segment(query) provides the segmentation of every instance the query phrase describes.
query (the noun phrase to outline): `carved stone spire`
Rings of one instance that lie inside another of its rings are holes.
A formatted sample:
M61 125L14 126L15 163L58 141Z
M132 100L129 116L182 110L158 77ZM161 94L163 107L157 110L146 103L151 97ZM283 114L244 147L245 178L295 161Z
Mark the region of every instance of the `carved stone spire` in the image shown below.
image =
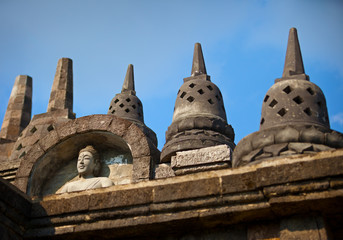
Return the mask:
M312 153L343 147L343 134L330 129L330 126L325 98L324 94L318 86L309 81L309 77L304 72L303 63L296 29L292 28L290 31L285 62L284 72L281 79L275 79L275 84L269 89L262 103L262 111L260 125L260 130L249 135L242 139L237 145L234 152L233 161L233 166L240 166L261 161L265 159L285 155Z
M5 115L0 134L0 138L3 138L11 140L16 140L21 132L29 123L31 119L32 97L32 77L25 75L19 75L16 79L12 90Z
M191 76L195 76L203 74L207 74L204 60L202 51L201 44L200 43L196 43L194 47L194 51L192 67Z
M127 71L124 82L123 84L121 93L127 93L135 96L136 94L135 89L134 78L134 74L133 65L131 64L129 64L127 70Z
M72 60L68 58L61 58L58 62L55 76L50 96L47 112L50 112L56 110L69 109L71 113L73 110L73 77Z
M303 62L297 32L296 28L291 28L289 32L289 35L287 48L285 60L284 69L281 79L277 79L276 82L281 80L290 79L309 80L309 76L305 74Z

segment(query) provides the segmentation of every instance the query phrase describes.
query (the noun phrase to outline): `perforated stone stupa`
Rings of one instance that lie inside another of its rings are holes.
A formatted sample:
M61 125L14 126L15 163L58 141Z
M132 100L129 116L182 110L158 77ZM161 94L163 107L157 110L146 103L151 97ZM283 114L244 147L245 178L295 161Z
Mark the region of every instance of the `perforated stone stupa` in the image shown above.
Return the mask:
M283 155L288 155L318 152L343 147L343 135L330 129L325 97L320 88L309 80L309 76L305 74L299 42L296 28L291 28L289 34L288 43L283 74L281 78L275 80L275 84L269 89L263 101L262 108L262 114L259 131L249 135L241 140L236 147L234 155L233 164L236 167L267 158Z
M161 162L170 162L172 157L179 151L191 150L220 145L227 145L231 149L235 148L234 139L234 132L232 127L227 122L226 114L222 95L219 89L215 84L211 82L210 77L207 73L200 43L195 43L192 68L190 77L184 79L184 83L178 92L176 100L172 123L166 132L166 142L161 153Z

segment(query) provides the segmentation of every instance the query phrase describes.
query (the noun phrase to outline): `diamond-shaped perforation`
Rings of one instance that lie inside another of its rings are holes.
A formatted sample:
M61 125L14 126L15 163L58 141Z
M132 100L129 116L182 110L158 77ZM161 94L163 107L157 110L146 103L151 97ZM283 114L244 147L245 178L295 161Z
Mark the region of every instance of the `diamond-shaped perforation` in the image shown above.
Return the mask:
M23 145L22 147L22 143L21 145L20 143L16 150L20 151L18 150L22 149Z
M119 99L115 99L114 102L115 104L119 102Z
M217 95L215 96L218 101L221 101L221 97L220 99L219 95Z
M263 125L264 121L265 121L263 117L260 122L260 125Z
M127 112L129 112L131 111L127 108L126 107L125 112L129 113Z
M197 85L193 83L192 83L188 86L191 88L193 88Z
M113 111L110 113L114 114L115 112L115 110L111 110Z
M200 88L197 92L202 95L203 93L204 95L204 91L201 89Z
M36 132L37 130L38 129L34 126L30 131L32 133Z
M283 89L283 93L284 91L286 94L290 94L288 93L292 92L292 88L289 86L287 86L287 87Z
M124 106L124 104L122 103L119 105L122 109Z
M304 102L304 101L300 96L296 96L298 97L293 98L293 101L297 103L298 104L300 104Z
M135 109L136 109L136 105L132 105L132 108Z
M129 102L132 100L129 98L127 98L126 101Z
M193 102L194 101L194 97L190 96L186 99L190 102Z
M184 98L184 97L186 94L186 92L182 92L182 95L181 93L180 98Z
M314 92L311 87L310 87L306 89L307 91L310 95L314 95Z
M264 102L267 102L269 98L269 96L267 94L264 99Z
M49 125L47 128L47 129L49 132L53 130L54 130L54 129L53 125Z
M213 99L208 99L208 101L210 104L214 104L215 103L211 100Z
M211 92L213 89L214 88L210 85L208 85L207 87Z
M278 111L278 115L282 117L287 113L287 110L283 108Z
M303 110L308 116L311 116L312 114L312 112L310 108L308 106L307 108Z
M274 99L273 99L271 103L268 105L273 108L278 102Z

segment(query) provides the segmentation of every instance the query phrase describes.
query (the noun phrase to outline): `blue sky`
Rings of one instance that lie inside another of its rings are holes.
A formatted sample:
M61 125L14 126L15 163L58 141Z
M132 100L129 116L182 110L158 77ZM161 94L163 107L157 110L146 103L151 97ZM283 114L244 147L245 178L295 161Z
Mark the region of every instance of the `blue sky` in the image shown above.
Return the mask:
M165 142L165 132L171 123L176 95L185 77L189 77L191 72L194 43L201 42L207 70L212 80L220 89L223 95L228 121L234 128L236 135L235 143L247 135L258 130L261 114L262 101L267 91L282 74L289 30L292 26L297 28L306 72L312 81L322 89L326 97L330 120L332 130L343 131L343 1L326 0L290 1L200 1L157 1L114 1L64 0L36 1L0 0L0 119L3 119L15 77L20 74L29 75L33 78L33 115L42 113L46 111L58 59L65 56L73 59L74 71L74 111L78 117L94 114L106 114L111 100L116 93L120 92L128 64L134 64L136 91L143 104L145 124L157 133L160 150Z

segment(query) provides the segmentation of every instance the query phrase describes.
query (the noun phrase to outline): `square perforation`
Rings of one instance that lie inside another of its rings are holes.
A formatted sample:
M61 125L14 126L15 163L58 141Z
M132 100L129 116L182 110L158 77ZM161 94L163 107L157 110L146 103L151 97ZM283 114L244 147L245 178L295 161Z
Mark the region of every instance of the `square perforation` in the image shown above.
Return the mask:
M200 90L199 88L198 93L202 95L203 93L204 95L204 92L201 88Z

